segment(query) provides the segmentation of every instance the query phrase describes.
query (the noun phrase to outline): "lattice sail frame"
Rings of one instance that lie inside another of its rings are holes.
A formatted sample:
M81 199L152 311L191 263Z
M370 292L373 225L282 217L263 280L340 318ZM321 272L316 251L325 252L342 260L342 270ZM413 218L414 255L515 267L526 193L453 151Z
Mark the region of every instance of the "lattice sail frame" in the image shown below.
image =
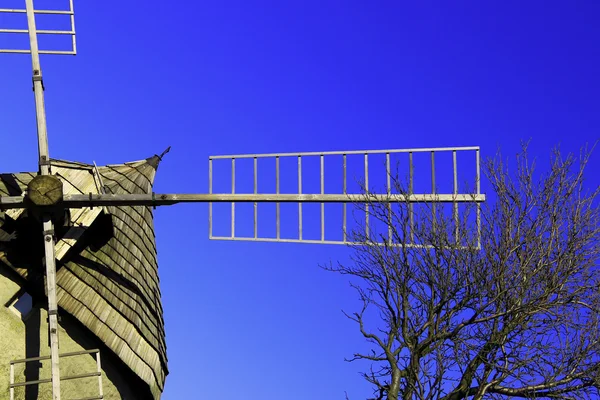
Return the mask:
M73 0L69 0L69 10L39 10L33 9L33 15L65 15L70 17L70 30L40 30L35 28L35 24L27 24L33 28L32 32L28 29L10 29L0 27L0 34L12 34L16 35L23 34L27 34L35 36L40 35L62 36L64 35L71 36L71 50L66 50L46 49L37 51L38 54L69 55L77 55L75 23ZM4 49L0 48L0 53L32 54L31 48L27 49ZM27 9L0 9L0 14L27 14ZM26 0L33 2L34 0Z
M275 219L275 237L266 237L258 234L258 202L254 201L253 236L236 236L236 202L231 201L231 230L229 236L215 235L213 229L213 205L209 202L209 238L215 240L304 243L349 245L362 243L349 241L347 230L347 203L365 203L365 193L359 194L348 193L347 170L347 155L364 155L364 187L369 189L369 155L385 154L386 182L386 193L374 193L368 190L368 198L370 202L387 203L390 211L392 202L408 202L412 219L413 203L431 204L434 209L436 203L453 203L453 216L458 225L458 203L475 204L476 213L475 217L477 246L479 248L481 227L480 211L481 203L485 201L485 195L480 193L480 147L468 147L395 149L383 150L318 152L249 154L209 156L209 196L237 198L237 202L252 202L252 198L268 198L276 204ZM414 181L414 170L413 157L414 153L431 153L431 191L427 193L413 193ZM392 193L392 168L390 154L404 153L408 154L409 164L408 195ZM457 157L457 152L475 152L474 170L475 176L474 193L459 193ZM438 193L436 187L435 154L444 152L451 152L453 169L452 193ZM341 156L343 165L342 193L325 193L325 159L329 156ZM302 159L308 157L318 157L320 162L320 193L302 193L303 178ZM342 240L334 240L326 239L325 230L325 203L342 203ZM303 218L302 203L320 203L320 239L307 239L303 234ZM298 189L297 193L280 193L281 182L280 158L297 158ZM298 203L298 233L296 238L281 237L281 202L289 203ZM253 193L249 194L236 193L236 161L240 159L253 159ZM258 159L275 159L275 193L258 193L258 163ZM231 164L231 193L213 193L214 169L214 160L229 160ZM369 244L411 246L415 247L424 245L415 243L392 243L391 234L392 227L388 226L388 239L384 241L369 241ZM369 237L370 212L368 203L364 207L364 225L366 237Z
M26 14L27 29L0 28L0 34L16 35L25 34L29 37L29 49L0 49L0 53L7 53L30 54L32 61L32 78L36 109L36 118L39 156L38 161L40 176L51 176L50 159L48 149L43 77L40 61L40 54L68 55L76 55L76 42L74 16L73 0L69 0L69 10L35 10L33 0L25 0L25 9L0 9L0 14ZM46 283L48 302L48 312L51 371L52 395L53 400L61 400L60 390L59 346L58 329L58 314L56 276L55 246L53 238L54 226L50 213L42 213L42 219L44 242ZM41 14L54 15L68 15L70 20L70 30L43 30L37 29L36 16ZM71 35L71 49L66 51L53 49L40 50L38 46L38 37L40 35Z

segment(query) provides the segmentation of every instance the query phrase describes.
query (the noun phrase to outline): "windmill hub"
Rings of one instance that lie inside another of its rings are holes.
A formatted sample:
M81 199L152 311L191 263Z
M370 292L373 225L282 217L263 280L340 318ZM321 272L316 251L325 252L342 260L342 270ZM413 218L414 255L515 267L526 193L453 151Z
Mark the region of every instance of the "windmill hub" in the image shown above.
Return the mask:
M61 180L55 176L49 175L38 175L29 182L27 192L27 196L33 205L42 207L55 206L63 200L63 184Z

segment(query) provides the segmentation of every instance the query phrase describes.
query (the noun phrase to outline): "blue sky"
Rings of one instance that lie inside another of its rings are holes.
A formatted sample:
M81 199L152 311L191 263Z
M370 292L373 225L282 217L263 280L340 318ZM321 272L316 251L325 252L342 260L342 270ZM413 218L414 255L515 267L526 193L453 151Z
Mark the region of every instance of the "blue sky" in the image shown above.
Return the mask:
M564 151L573 151L600 138L600 46L600 3L592 1L396 2L322 1L218 1L144 2L106 0L101 2L75 2L78 49L77 57L43 56L51 157L101 164L140 160L173 146L156 175L156 193L207 192L208 155L226 154L481 145L482 158L493 156L499 147L510 158L518 151L521 140L531 139L531 154L546 163L552 147L559 144ZM343 277L324 272L317 265L348 258L350 251L342 247L299 244L251 243L208 241L207 205L180 205L157 210L155 218L170 370L163 398L260 399L343 399L346 390L351 399L365 398L372 392L357 374L368 365L343 361L365 346L355 326L340 311L358 308L356 296ZM35 123L28 55L1 55L0 68L0 130L4 148L2 171L37 170ZM598 186L598 149L589 169L590 187ZM22 44L0 35L0 48ZM68 42L44 39L41 46L66 46ZM21 21L0 17L0 25L16 27ZM43 21L47 27L64 27L69 21ZM5 0L7 7L22 8L22 0ZM54 7L48 0L37 0L38 8Z

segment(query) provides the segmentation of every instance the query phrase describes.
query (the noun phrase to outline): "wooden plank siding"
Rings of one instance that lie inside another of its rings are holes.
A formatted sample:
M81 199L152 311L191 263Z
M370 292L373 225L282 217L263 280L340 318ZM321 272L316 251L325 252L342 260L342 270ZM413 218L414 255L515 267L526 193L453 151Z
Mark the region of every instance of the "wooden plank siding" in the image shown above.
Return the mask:
M155 399L159 399L164 387L165 378L168 373L163 313L161 302L152 209L144 206L128 207L120 206L71 209L69 228L56 243L56 254L59 267L57 272L58 306L76 318L104 343L133 371L145 382ZM98 171L107 194L151 194L155 172L156 159L150 163L148 159L119 165L99 166ZM94 174L93 165L52 159L52 172L63 182L64 194L97 194L100 190L98 179ZM0 196L21 195L25 192L28 182L37 174L30 173L0 174ZM98 248L90 248L86 234L103 213L109 214L112 222L113 235ZM26 277L31 268L11 261L6 249L0 249L0 261ZM23 214L24 210L11 210L0 214L0 228L8 218L15 220Z

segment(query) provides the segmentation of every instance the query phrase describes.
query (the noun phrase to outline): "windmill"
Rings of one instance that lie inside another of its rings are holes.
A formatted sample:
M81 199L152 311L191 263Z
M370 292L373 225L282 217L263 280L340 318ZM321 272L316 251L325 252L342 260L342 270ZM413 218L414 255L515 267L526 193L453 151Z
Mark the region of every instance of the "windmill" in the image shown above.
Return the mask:
M166 373L166 362L162 316L156 273L155 257L143 255L146 246L152 254L153 236L145 231L152 231L152 208L181 203L209 203L209 238L219 240L293 242L319 244L350 244L347 234L347 204L364 200L364 195L348 193L347 161L349 157L362 157L365 186L368 190L369 156L384 155L388 189L383 193L369 193L370 201L388 203L406 200L410 203L452 203L480 203L486 200L479 187L479 147L471 147L294 153L247 154L209 157L209 190L203 194L157 194L152 191L154 175L165 152L141 161L114 166L103 166L54 160L49 156L44 99L44 88L40 54L76 55L76 46L73 1L69 0L69 10L35 10L33 0L25 0L25 9L0 9L0 13L25 14L27 18L27 29L0 29L0 34L29 34L29 49L0 49L4 53L31 54L38 135L38 170L36 174L7 174L17 182L13 186L14 193L0 196L0 209L6 212L16 225L26 217L39 223L29 223L22 231L38 229L43 246L43 260L48 316L51 374L49 379L15 384L12 362L10 390L12 400L15 388L21 385L52 383L52 399L61 400L61 380L99 376L99 395L86 399L103 399L99 352L95 351L99 368L95 373L62 377L59 366L61 357L75 356L77 352L59 354L59 308L72 315L91 331L148 385L154 398L159 398ZM129 290L137 296L130 308L150 316L150 323L128 311L121 310L118 295L92 294L87 298L80 294L92 285L87 279L103 280L101 275L111 275L110 285L118 286L120 281L126 288L114 287L113 292ZM75 307L71 304L78 295L80 303L85 299L119 308L131 330L143 333L119 336L119 322L112 323L94 314L93 305ZM409 194L392 193L389 178L392 173L391 156L395 154L407 154L409 159ZM432 188L426 193L413 193L413 157L419 154L431 155ZM474 153L475 193L459 193L458 182L457 152ZM442 152L452 154L453 186L447 193L437 193L435 181L435 155ZM326 237L325 203L343 204L342 237L333 240ZM320 204L320 238L309 238L303 231L303 206L306 202ZM325 159L340 158L342 166L342 189L335 193L325 193ZM258 207L259 203L274 203L276 208L275 235L271 238L260 234L258 227ZM231 203L230 236L214 235L213 203ZM275 167L275 193L261 193L258 188L258 164L265 160L273 160ZM303 192L303 160L317 158L319 165L319 192L309 193ZM254 204L252 235L243 236L236 229L236 203ZM37 14L70 16L71 30L61 31L36 29ZM282 233L281 203L293 203L298 205L297 235L290 237ZM282 159L297 161L297 191L284 193L281 189ZM213 189L215 164L226 162L231 170L231 192L217 194ZM68 35L72 40L71 50L39 50L38 35ZM243 160L251 160L252 193L241 193L236 190L236 166ZM94 249L114 248L140 244L130 259L106 251L107 257L94 256ZM95 262L94 277L79 275L69 263L76 263ZM23 275L28 275L31 271L23 272L18 263L0 255L1 259ZM135 274L146 274L152 284L142 284ZM137 230L140 238L133 241L125 237ZM363 218L368 233L369 212L367 207ZM153 324L159 334L153 336L148 324ZM107 338L104 325L110 333L114 338Z

